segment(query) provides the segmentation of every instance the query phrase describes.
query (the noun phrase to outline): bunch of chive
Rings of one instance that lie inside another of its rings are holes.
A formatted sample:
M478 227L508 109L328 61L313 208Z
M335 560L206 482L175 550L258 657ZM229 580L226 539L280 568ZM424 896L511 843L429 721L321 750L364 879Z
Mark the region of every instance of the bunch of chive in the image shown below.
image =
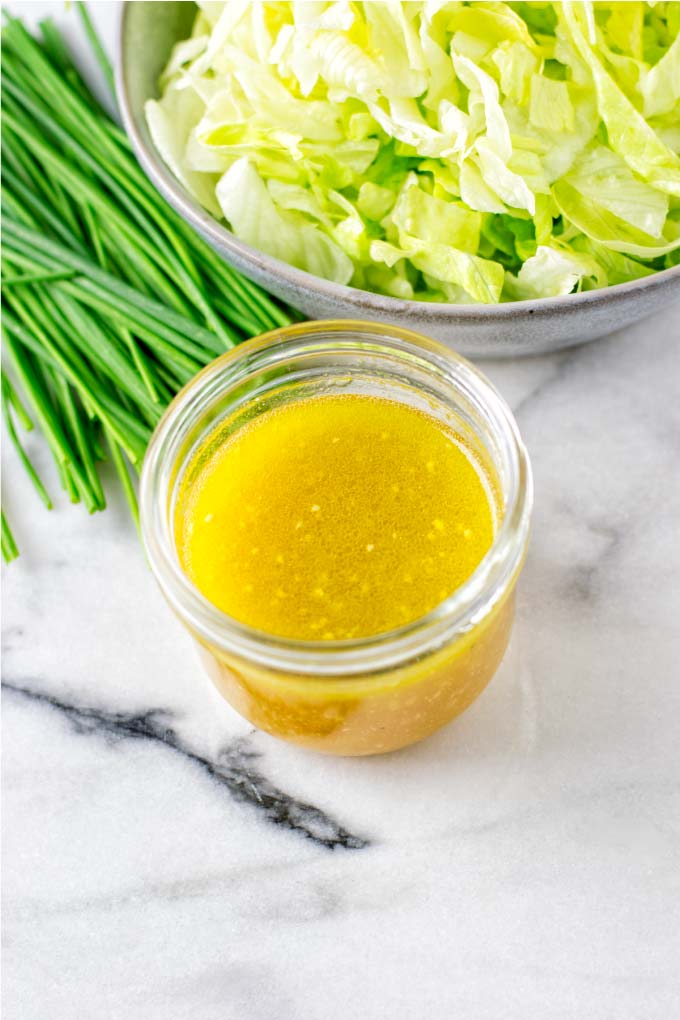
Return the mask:
M138 470L152 430L170 399L201 367L243 339L291 321L290 315L256 286L228 267L155 191L136 162L124 133L102 108L79 75L61 35L49 20L41 23L41 40L33 38L19 19L9 18L2 30L3 74L2 105L2 343L13 378L3 374L2 405L7 434L46 507L52 502L21 445L14 421L29 430L34 417L47 442L70 500L84 503L91 513L107 505L97 466L110 455L135 519L138 507L130 469ZM83 5L77 7L108 83L112 85L112 71ZM7 561L17 555L17 545L2 514L2 555Z

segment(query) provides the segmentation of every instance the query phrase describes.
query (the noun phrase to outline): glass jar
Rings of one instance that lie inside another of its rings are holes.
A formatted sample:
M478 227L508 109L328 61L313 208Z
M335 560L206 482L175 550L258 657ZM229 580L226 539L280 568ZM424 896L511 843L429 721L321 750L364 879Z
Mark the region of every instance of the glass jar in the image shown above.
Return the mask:
M346 756L387 752L424 738L462 712L482 692L502 659L512 628L515 586L526 554L532 498L531 468L511 412L492 385L472 365L442 345L406 330L367 322L317 320L276 330L242 345L211 363L180 392L159 424L149 446L142 473L140 500L142 534L150 565L171 608L194 637L207 672L230 705L262 730L318 751ZM261 632L231 618L207 601L181 569L175 543L174 509L183 473L207 435L223 420L246 421L277 403L338 392L376 395L410 404L449 424L459 434L486 476L498 524L492 547L466 582L427 615L393 631L350 641L296 641Z

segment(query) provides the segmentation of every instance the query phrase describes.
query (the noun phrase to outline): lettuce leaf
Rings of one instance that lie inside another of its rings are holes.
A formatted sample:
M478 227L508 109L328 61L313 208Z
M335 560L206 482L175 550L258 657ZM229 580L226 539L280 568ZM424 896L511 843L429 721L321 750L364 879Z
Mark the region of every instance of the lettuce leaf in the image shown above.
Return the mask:
M420 189L416 183L402 192L391 213L391 221L400 233L429 242L447 245L471 254L476 253L479 246L481 222L481 213L467 209L463 203L455 203L431 196Z
M506 278L506 293L516 299L527 299L568 295L585 279L592 279L596 287L606 285L606 276L594 257L590 255L547 246L539 246L535 254L524 263L516 277L508 274Z
M643 99L643 114L647 118L665 114L675 113L678 119L676 123L680 120L680 47L680 33L667 51L655 65L643 74L640 89Z
M570 0L566 0L562 5L564 19L575 47L591 72L598 100L598 107L611 148L627 162L631 169L654 186L673 195L680 196L680 160L659 138L603 66L584 35L577 12L589 9L584 5L574 7Z
M588 147L580 156L565 179L587 199L650 236L661 236L669 208L668 196L635 176L621 157L605 146L596 143Z
M680 245L680 238L653 237L634 227L578 191L565 178L553 187L552 192L558 206L564 217L586 236L613 250L652 259L672 251Z
M216 195L223 213L238 236L257 249L299 268L342 284L348 284L353 274L353 264L349 256L322 231L309 223L296 219L293 213L280 210L275 204L260 176L247 158L243 157L235 162L216 184Z

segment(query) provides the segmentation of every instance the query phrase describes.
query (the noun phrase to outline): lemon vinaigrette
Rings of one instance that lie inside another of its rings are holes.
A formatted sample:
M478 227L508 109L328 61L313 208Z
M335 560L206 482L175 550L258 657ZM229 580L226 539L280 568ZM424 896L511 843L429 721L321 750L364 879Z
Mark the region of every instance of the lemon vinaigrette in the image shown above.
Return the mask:
M346 640L386 632L425 615L466 581L493 543L494 515L488 484L459 437L434 418L404 404L372 396L340 395L295 401L262 414L222 441L222 428L209 437L188 468L176 509L177 543L181 562L189 577L211 603L239 621L275 635L306 640Z
M169 409L153 437L143 468L140 501L143 538L150 563L170 605L195 638L205 667L221 693L241 714L269 733L323 752L355 755L385 752L420 740L462 712L483 690L503 657L514 618L514 590L527 547L532 492L530 467L510 412L496 392L472 366L442 346L404 330L367 323L321 322L297 324L251 341L218 359L188 384Z

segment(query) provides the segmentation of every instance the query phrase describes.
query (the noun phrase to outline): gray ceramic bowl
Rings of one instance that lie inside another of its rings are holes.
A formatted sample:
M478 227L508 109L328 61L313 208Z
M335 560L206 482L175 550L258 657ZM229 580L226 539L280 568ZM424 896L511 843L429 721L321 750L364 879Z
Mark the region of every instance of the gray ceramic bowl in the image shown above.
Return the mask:
M182 216L233 266L274 294L312 318L364 319L399 325L442 340L472 358L525 355L542 353L590 341L643 318L680 297L680 266L629 283L567 297L517 302L494 306L435 304L389 298L327 281L290 266L246 245L203 209L180 184L155 151L144 118L144 101L158 96L157 82L174 43L189 34L196 9L192 2L138 2L122 3L117 76L118 98L124 124L140 162L158 189Z

